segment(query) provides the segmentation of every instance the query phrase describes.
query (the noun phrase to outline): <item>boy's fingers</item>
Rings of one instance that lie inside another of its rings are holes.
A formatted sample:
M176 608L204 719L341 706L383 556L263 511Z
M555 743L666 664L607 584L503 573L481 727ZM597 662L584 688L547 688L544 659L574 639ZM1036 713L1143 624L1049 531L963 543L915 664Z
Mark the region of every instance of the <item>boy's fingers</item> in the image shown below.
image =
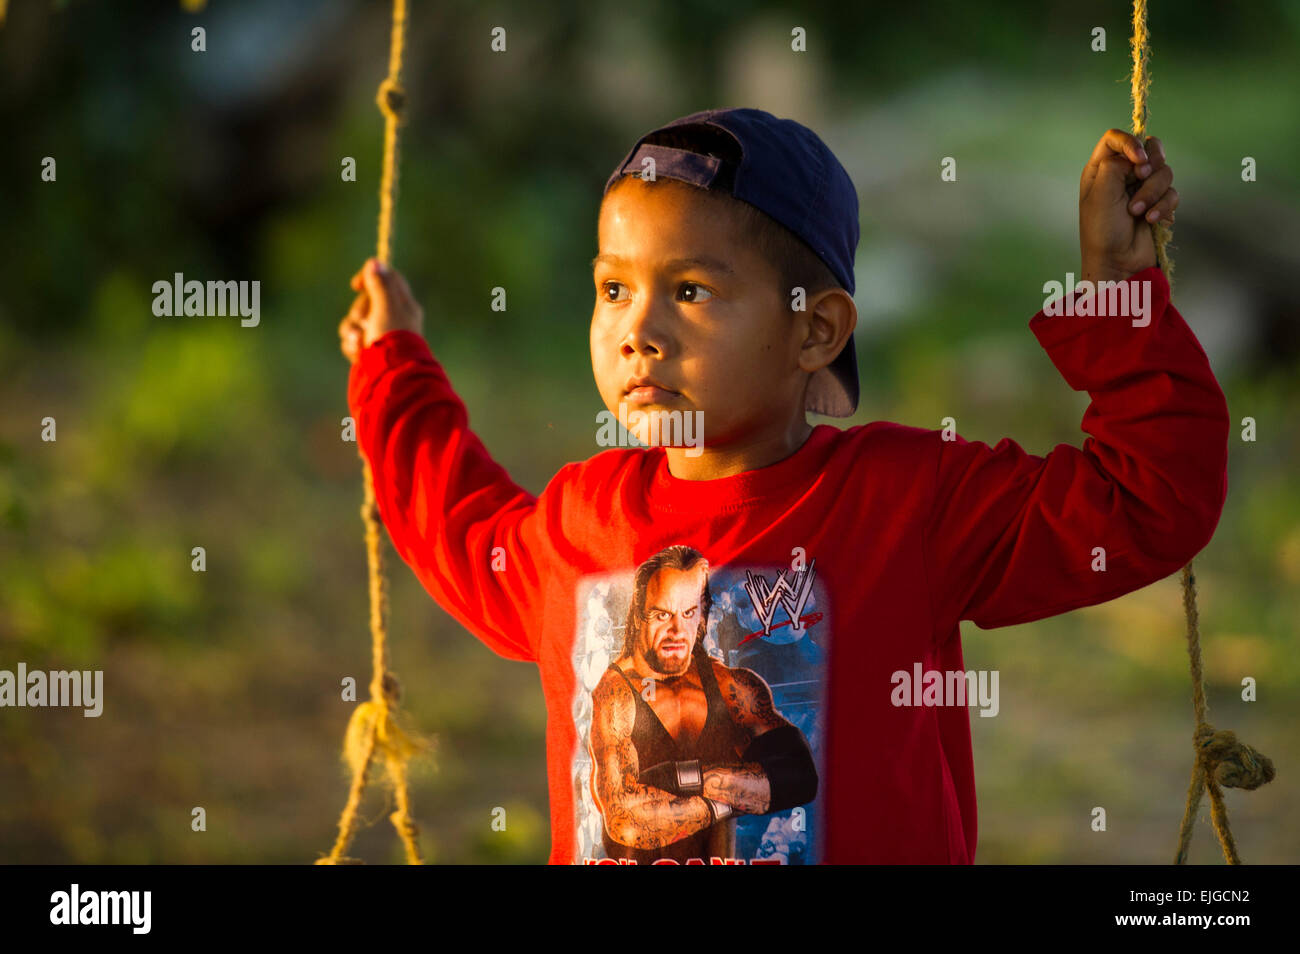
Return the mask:
M1152 176L1154 172L1166 167L1166 158L1163 146L1157 138L1152 137L1147 140L1146 147L1148 161L1135 167L1135 174L1140 178L1146 179Z
M411 289L403 273L396 269L392 269L392 274L399 288L409 297L411 297Z
M1171 187L1147 213L1144 217L1148 222L1154 222L1158 220L1162 220L1168 223L1172 223L1174 216L1174 210L1178 206L1180 199L1176 189Z
M400 271L393 270L394 286L399 295L408 302L413 302L413 296L410 288L405 278Z
M381 309L386 312L390 310L389 306L390 296L388 287L384 277L378 273L378 261L371 259L363 272L363 279L366 291L377 309Z
M1137 166L1149 162L1149 157L1135 136L1120 129L1110 129L1102 137L1094 149L1089 161L1090 164L1095 164L1112 155L1122 155Z
M1166 163L1166 154L1162 142L1156 137L1149 137L1146 143L1146 149L1151 162L1154 167L1158 168Z
M380 263L376 257L372 257L367 259L361 268L351 277L350 284L353 289L360 291L364 284L365 275L369 271L378 267ZM392 271L390 267L390 275Z
M348 329L340 331L340 348L345 357L351 362L355 362L364 344L364 336L362 330L354 326Z
M1137 167L1148 164L1150 159L1136 137L1122 130L1114 128L1106 131L1096 145L1085 167L1081 180L1082 193L1086 194L1091 188L1103 164L1120 157L1127 160Z
M340 326L339 332L340 346L345 355L351 357L359 353L364 344L365 337L363 329L358 325Z
M1128 202L1132 164L1122 155L1110 153L1090 167L1092 174L1087 181L1080 198L1090 198L1095 201L1102 200L1108 204L1112 202ZM1139 180L1133 179L1132 190L1136 191Z
M1130 199L1128 206L1130 213L1135 215L1141 214L1146 210L1154 207L1157 202L1170 191L1173 178L1173 173L1169 166L1162 166L1143 181L1141 186Z
M401 272L394 272L396 291L406 309L413 314L419 310L416 302L409 286Z
M1123 155L1136 165L1140 165L1149 162L1149 156L1136 136L1123 130L1113 129L1107 132L1102 141L1108 151Z
M363 319L368 308L369 300L368 294L363 290L355 299L348 313L348 317L358 320Z
M371 260L368 259L358 271L354 274L350 280L350 286L355 290L360 291L362 287L363 276Z

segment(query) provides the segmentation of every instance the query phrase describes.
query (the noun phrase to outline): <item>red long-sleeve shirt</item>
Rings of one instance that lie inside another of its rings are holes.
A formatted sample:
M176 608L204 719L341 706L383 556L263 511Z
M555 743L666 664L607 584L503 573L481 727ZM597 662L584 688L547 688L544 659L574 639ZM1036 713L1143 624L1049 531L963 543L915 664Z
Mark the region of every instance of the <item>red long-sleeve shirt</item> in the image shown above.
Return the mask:
M707 644L720 663L753 669L771 686L780 713L799 727L817 760L820 788L799 823L743 815L735 837L739 856L827 862L972 862L977 844L976 805L968 707L920 704L920 689L898 690L900 674L963 671L960 619L985 629L1023 623L1118 597L1176 572L1211 539L1226 495L1227 406L1201 345L1170 301L1164 274L1154 266L1128 279L1151 282L1151 322L1143 328L1122 317L1034 316L1028 325L1070 388L1090 393L1082 449L1065 443L1038 457L1006 438L995 446L883 421L844 429L822 424L795 454L767 467L705 482L674 478L661 448L614 448L563 466L538 497L515 484L469 428L467 413L422 336L392 331L363 350L349 377L349 399L362 451L372 464L380 511L396 550L442 607L499 655L538 664L545 698L553 864L603 857L590 773L591 689L620 651L633 571L668 545L687 544L707 558L714 601ZM771 586L785 591L764 627L761 620Z

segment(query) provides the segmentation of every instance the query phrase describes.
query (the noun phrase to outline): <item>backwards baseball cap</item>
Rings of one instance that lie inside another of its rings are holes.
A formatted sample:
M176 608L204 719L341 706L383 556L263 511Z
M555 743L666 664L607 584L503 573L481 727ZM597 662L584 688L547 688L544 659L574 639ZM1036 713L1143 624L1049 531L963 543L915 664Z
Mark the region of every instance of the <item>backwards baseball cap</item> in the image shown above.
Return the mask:
M694 112L642 136L606 181L606 194L625 174L640 177L653 159L654 178L667 177L731 196L757 208L801 239L827 266L850 296L855 290L853 263L859 237L858 200L851 178L834 155L816 134L801 124L754 108L731 108ZM853 416L860 394L854 341L851 334L837 358L810 378L805 410L834 417Z

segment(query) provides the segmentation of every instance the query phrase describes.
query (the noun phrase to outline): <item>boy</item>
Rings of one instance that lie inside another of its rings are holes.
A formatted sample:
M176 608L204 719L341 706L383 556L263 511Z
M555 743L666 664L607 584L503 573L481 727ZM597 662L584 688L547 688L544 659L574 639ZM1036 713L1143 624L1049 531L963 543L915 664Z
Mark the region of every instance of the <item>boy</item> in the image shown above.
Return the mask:
M340 328L360 446L373 468L380 511L398 552L442 606L501 656L538 663L546 705L553 863L972 863L976 845L975 792L959 620L993 629L1113 599L1176 572L1211 539L1226 495L1227 405L1200 345L1170 301L1147 225L1179 204L1161 144L1111 129L1098 142L1080 180L1082 280L1115 282L1123 297L1076 290L1028 324L1070 387L1090 392L1083 449L1063 444L1039 458L1006 438L993 447L938 431L881 422L846 429L806 423L804 411L850 417L858 404L853 261L858 235L857 195L842 165L811 130L754 108L696 112L642 137L609 179L601 208L590 341L595 379L605 406L645 438L649 411L675 426L692 415L702 425L703 446L682 446L681 433L650 448L611 449L563 467L537 498L514 484L468 428L467 413L420 334L422 315L402 277L369 261L351 283L361 294Z

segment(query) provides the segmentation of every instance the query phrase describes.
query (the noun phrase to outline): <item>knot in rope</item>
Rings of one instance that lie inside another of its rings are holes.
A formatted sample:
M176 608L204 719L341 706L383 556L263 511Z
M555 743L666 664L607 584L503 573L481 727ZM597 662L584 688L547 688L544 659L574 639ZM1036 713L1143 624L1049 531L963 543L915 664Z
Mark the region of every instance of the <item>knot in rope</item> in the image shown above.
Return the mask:
M386 702L372 699L358 705L350 719L345 738L345 757L354 773L364 773L373 759L380 758L386 763L394 761L405 762L421 751L422 746L399 727L393 716L393 710Z
M400 683L392 672L386 672L383 677L383 694L389 704L396 705L400 699L401 693Z
M400 122L406 99L405 91L395 79L388 77L383 80L379 88L376 99L378 105L386 120Z
M1202 724L1195 733L1197 756L1207 775L1226 787L1253 790L1275 778L1275 770L1272 761L1249 745L1238 740L1234 732L1227 730L1216 730L1208 724Z

